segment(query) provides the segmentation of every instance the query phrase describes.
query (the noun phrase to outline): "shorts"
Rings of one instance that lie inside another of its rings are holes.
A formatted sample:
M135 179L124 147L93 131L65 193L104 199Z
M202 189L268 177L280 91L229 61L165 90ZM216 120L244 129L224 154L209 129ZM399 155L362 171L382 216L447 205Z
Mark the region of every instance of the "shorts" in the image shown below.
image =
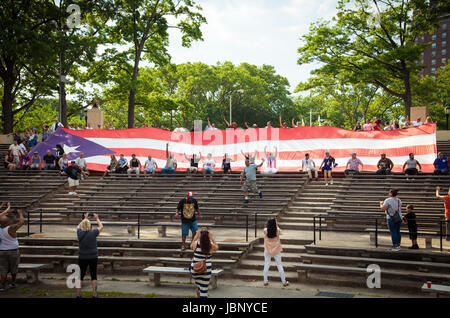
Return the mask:
M37 169L41 167L40 166L39 164L31 164L31 168L33 169Z
M78 260L78 264L80 268L80 280L83 281L88 267L89 267L90 277L91 275L91 281L96 280L97 280L97 268L98 258L94 258L96 259L80 259Z
M322 172L327 171L332 171L332 167L328 167L324 166L322 169Z
M243 183L242 191L245 192L250 193L248 192L258 193L259 191L258 187L257 186L256 180L245 180L244 185Z
M149 168L151 167L147 168L146 167L145 172L149 173L153 173L154 169L153 167Z
M194 235L197 233L198 229L197 221L194 221L190 223L183 223L183 221L181 225L182 231L182 237L187 237L189 234L189 230L191 230L193 235Z
M69 177L68 179L69 185L69 187L79 186L79 180L76 180Z
M203 171L205 174L214 174L214 170L212 168L208 167L206 168L204 168Z
M231 167L227 168L225 168L227 167L223 168L223 172L226 173L228 173L228 171L232 171Z
M19 249L14 250L0 251L0 275L4 275L9 273L14 274L18 273L18 269L20 262L20 253Z
M416 175L418 174L418 170L415 168L409 168L405 170L405 174L408 175Z

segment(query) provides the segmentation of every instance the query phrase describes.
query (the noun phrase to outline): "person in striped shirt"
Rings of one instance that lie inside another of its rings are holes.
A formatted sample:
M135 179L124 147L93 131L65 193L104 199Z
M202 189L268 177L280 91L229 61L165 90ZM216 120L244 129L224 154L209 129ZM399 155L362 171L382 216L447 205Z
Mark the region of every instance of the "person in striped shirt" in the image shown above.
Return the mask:
M198 298L208 298L208 294L209 284L211 278L212 272L212 265L211 261L213 253L217 251L219 247L214 238L211 232L204 228L201 231L197 232L192 241L190 247L194 252L193 258L191 262L190 269L191 275L196 285L196 292ZM206 263L206 271L202 272L196 272L194 269L194 265L203 261Z

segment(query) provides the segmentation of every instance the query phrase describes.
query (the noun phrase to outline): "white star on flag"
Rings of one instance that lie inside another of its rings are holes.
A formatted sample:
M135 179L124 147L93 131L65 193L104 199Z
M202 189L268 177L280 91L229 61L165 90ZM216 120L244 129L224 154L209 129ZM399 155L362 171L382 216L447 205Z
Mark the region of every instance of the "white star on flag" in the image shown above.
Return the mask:
M64 144L63 146L64 154L65 152L68 156L71 153L81 152L77 150L75 150L81 146L77 146L71 147Z

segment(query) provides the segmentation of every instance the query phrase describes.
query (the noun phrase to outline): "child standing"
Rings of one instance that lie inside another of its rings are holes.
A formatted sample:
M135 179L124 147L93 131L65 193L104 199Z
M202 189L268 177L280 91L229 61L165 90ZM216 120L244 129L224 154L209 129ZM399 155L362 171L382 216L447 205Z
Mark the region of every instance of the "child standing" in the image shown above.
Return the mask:
M413 213L414 207L413 205L407 205L406 210L407 214L403 217L404 223L408 225L408 227L410 238L412 242L412 246L408 249L419 249L419 247L417 243L417 229L416 216L414 212Z

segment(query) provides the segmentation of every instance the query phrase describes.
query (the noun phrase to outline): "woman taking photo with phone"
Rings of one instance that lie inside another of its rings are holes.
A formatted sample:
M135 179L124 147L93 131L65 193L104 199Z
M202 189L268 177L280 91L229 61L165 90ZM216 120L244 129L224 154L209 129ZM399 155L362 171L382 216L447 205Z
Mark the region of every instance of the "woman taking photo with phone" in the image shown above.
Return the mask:
M212 268L211 258L213 253L219 249L219 248L211 232L206 229L202 229L201 231L197 232L192 241L190 248L195 252L190 267L190 271L196 285L197 298L208 298L208 293L209 283L211 278Z
M79 251L78 264L80 268L80 288L77 288L77 298L81 298L81 289L85 274L88 267L91 278L93 293L93 298L97 298L97 266L98 260L97 237L103 229L103 226L97 214L90 214L86 213L85 217L77 227L77 235L79 243ZM93 229L89 218L93 218L97 223L97 228Z

